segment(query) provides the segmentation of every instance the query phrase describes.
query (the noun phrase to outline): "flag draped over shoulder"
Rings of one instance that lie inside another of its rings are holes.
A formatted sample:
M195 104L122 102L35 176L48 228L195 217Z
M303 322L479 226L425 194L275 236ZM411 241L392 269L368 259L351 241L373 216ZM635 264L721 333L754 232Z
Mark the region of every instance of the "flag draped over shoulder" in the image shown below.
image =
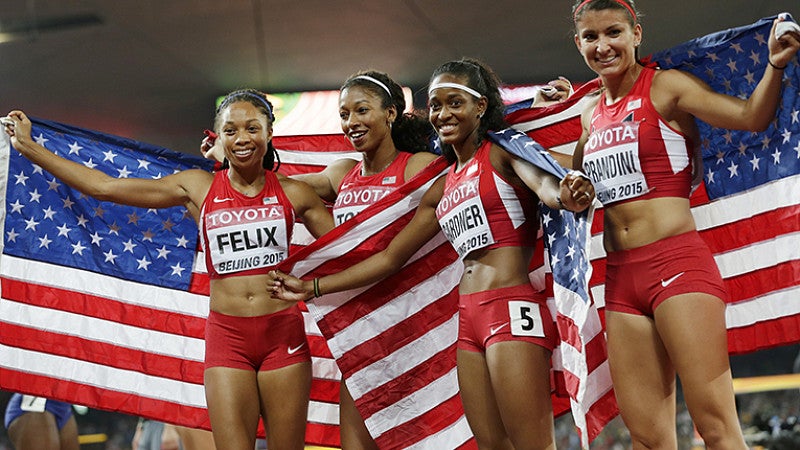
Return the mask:
M612 387L607 359L605 334L597 308L590 297L588 284L592 273L589 251L590 247L592 208L579 214L561 210L554 210L540 203L542 232L547 257L535 258L531 265L531 282L545 291L550 309L559 331L560 341L553 353L552 361L554 377L553 409L555 416L570 411L585 448L597 436L606 424L619 413ZM562 178L567 172L549 156L546 149L520 131L507 131L490 135L493 140L508 151ZM570 105L560 105L562 109L569 110ZM570 103L579 101L576 96ZM547 130L546 126L539 130Z
M356 404L379 447L383 449L418 448L456 449L474 447L471 433L464 417L458 393L455 365L457 322L457 286L463 270L452 247L441 232L416 253L398 273L368 287L327 295L308 303L308 308L326 338ZM376 203L288 259L278 267L299 277L317 277L340 271L385 248L391 238L409 222L425 190L448 168L445 159L439 158L411 180Z
M0 266L0 388L199 428L209 428L203 385L204 329L208 308L208 279L197 243L198 235L195 221L183 207L156 210L130 207L94 200L68 187L11 149L6 134L0 140L0 185L3 189L3 249ZM98 169L114 177L157 178L190 168L211 169L212 162L134 141L43 120L34 120L33 137L42 145L61 156ZM314 373L307 439L310 444L338 445L338 385L339 373L314 322L307 318Z
M453 449L474 445L458 396L455 353L457 333L457 287L463 267L444 235L440 233L429 242L397 273L368 287L327 295L309 302L308 307L329 345L358 408L381 449L430 448ZM557 294L548 303L565 339L554 354L555 370L554 413L559 415L571 410L585 439L593 439L606 423L617 414L606 363L604 339L598 314L588 297L588 277L591 272L587 250L589 225L585 218L544 208L543 216L549 247L562 259L554 263ZM340 271L383 249L412 216L420 197L431 183L443 173L445 164L441 158L414 179L282 263L280 269L305 278L318 277ZM506 130L489 135L497 144L561 178L567 172L551 158L543 148L523 133ZM540 244L538 257L531 267L534 284L544 289L545 265Z

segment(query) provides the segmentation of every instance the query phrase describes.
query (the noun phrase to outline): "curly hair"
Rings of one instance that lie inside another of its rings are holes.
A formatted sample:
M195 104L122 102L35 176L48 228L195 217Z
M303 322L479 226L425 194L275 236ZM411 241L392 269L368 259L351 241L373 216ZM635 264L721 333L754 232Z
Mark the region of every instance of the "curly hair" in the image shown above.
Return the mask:
M397 112L397 117L392 125L391 138L396 148L401 151L412 153L430 150L430 142L435 132L427 119L417 111L406 112L406 102L402 87L385 73L373 70L365 70L357 73L348 78L341 87L340 92L354 85L369 91L381 99L381 106L385 109L394 106ZM374 80L382 84L377 84Z

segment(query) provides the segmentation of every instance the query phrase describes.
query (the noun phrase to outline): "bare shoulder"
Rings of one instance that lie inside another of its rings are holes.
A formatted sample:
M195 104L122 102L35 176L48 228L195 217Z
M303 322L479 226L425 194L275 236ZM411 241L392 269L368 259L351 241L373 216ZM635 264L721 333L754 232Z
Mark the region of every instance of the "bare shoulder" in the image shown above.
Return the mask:
M188 169L176 173L163 178L161 180L173 179L188 189L186 190L192 190L188 188L208 189L213 181L215 174L201 169Z
M340 158L328 165L327 169L340 170L348 171L352 169L359 161L355 159L349 158Z
M651 87L651 97L660 96L665 96L675 97L679 95L701 91L711 91L710 87L703 81L695 75L676 69L667 69L665 70L658 70L654 76Z
M412 155L408 160L405 172L406 181L420 172L433 161L438 158L438 155L428 152L419 152Z

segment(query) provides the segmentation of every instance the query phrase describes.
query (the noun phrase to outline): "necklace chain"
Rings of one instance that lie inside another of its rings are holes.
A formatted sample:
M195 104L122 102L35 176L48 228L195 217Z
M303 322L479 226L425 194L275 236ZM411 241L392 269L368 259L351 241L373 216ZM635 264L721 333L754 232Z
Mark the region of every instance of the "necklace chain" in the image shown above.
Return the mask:
M391 165L395 158L392 158L392 159L388 161L388 163L384 165L381 169L373 173L372 175L375 175L380 173L384 171ZM364 176L368 176L366 172L366 167L364 163L362 161L362 166L361 175Z

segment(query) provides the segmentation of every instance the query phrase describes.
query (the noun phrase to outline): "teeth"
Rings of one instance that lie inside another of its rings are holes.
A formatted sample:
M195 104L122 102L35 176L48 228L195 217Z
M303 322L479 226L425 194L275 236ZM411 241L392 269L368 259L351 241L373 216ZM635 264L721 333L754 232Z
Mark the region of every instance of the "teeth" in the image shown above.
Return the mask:
M352 132L350 133L350 137L355 139L360 137L366 134L366 132L365 131L361 131L359 132Z

